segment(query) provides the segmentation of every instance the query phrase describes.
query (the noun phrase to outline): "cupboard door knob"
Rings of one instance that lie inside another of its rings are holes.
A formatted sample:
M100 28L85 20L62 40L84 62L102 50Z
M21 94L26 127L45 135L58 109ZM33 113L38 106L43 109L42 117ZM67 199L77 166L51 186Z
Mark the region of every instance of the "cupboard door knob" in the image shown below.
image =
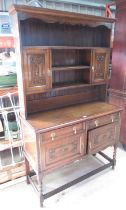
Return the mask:
M98 120L95 120L95 125L97 128L98 124Z
M51 133L51 136L50 134L52 141L54 141L56 137L56 133Z
M52 77L50 76L52 76L52 72L51 69L48 69L48 76Z
M112 122L114 122L114 119L113 114L111 118Z
M73 127L74 134L78 133L77 132L76 127Z

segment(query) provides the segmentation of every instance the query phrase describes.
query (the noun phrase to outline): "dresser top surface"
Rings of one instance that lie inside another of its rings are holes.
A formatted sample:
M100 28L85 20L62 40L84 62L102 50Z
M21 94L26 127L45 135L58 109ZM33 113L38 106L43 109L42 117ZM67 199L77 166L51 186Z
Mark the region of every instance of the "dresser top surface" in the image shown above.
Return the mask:
M72 123L77 123L77 122L91 119L109 114L116 112L121 111L121 108L117 107L118 106L113 105L103 102L94 102L92 103L91 103L76 105L71 106L53 110L44 112L41 113L41 112L31 115L28 117L27 121L35 130L48 129L56 127L57 128L61 126L66 125Z

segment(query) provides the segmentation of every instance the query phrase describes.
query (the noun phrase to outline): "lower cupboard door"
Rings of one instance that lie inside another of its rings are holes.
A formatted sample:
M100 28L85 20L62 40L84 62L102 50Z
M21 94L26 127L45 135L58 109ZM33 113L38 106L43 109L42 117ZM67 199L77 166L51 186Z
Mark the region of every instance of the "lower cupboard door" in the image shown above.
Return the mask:
M46 144L41 144L41 150L42 166L44 170L54 168L56 168L60 166L64 166L66 163L70 163L78 158L82 157L86 152L86 139L84 134L82 133L80 134L69 136L65 136L64 138L60 138L51 142L45 143Z
M93 154L97 152L106 148L107 147L115 144L117 140L118 134L118 124L114 123L110 124L103 126L100 127L89 131L88 134L88 154Z

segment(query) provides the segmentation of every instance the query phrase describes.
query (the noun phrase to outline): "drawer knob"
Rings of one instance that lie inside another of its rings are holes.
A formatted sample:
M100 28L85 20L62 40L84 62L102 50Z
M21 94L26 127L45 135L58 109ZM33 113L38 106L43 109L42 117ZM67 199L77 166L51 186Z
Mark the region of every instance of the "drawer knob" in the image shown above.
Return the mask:
M56 133L52 132L54 133L51 133L51 137L52 141L54 141L56 137Z
M95 125L97 128L98 124L98 120L95 120Z
M77 131L76 127L73 127L74 134L78 133L77 132Z

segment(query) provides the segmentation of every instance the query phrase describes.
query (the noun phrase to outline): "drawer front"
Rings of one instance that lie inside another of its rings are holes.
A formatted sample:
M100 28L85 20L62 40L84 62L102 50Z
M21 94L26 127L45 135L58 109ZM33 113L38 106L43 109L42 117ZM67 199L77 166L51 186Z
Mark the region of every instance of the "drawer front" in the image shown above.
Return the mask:
M117 123L112 123L89 131L88 132L88 153L90 154L94 154L99 151L104 149L109 146L114 145L119 139L118 140L119 136L119 124Z
M119 121L119 113L116 113L112 114L101 117L96 118L87 122L87 128L88 130L91 129L104 125L115 122Z
M76 123L78 124L73 125L58 129L53 129L55 130L44 133L41 134L42 140L43 143L48 141L52 141L50 142L58 140L59 138L67 135L74 135L78 134L83 131L83 128L85 128L85 124L81 123Z
M63 166L64 164L72 162L75 158L75 160L80 157L84 155L86 152L86 139L84 134L82 133L80 134L78 134L70 136L66 136L63 138L57 139L57 141L53 141L50 143L45 144L41 144L42 163L43 167L44 170L52 168L56 168L60 166Z

